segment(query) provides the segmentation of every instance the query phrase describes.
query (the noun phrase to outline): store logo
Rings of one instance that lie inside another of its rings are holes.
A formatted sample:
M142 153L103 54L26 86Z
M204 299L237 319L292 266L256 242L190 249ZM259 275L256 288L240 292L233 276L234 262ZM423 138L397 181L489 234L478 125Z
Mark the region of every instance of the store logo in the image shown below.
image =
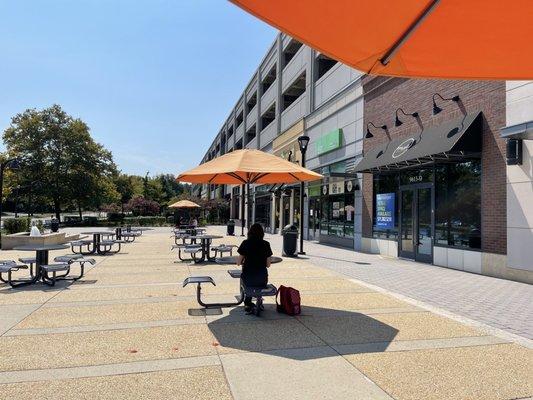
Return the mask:
M407 152L414 144L415 143L415 139L414 138L410 138L401 143L394 151L392 155L392 158L397 158L401 156Z
M347 191L350 192L352 191L353 187L353 183L352 181L348 181L346 185Z
M327 194L327 190L328 190L327 186L323 186L322 191L325 196Z

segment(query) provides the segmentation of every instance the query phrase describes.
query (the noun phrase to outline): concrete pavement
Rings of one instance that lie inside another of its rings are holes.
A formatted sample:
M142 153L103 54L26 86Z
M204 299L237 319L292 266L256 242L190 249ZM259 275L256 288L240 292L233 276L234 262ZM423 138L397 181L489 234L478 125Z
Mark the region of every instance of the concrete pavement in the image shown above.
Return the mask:
M350 267L332 261L354 265L342 250L309 244L309 259L286 259L272 266L268 275L275 285L286 284L301 289L303 314L294 318L276 312L273 298L268 298L262 318L244 315L241 307L205 311L195 303L194 288L180 286L184 278L191 275L211 275L218 285L204 288L206 299L232 301L239 284L226 273L228 266L176 262L176 255L170 251L169 229L159 229L147 232L133 244L126 246L123 254L99 258L82 281L53 288L40 286L15 290L0 285L1 328L0 399L516 399L533 396L533 346L523 335L520 339L500 330L491 331L429 311L425 303L402 299L402 296L364 281L371 279L359 275L357 281L346 276ZM376 256L351 254L358 262L369 262L371 267L380 270ZM281 253L279 237L271 237L274 253ZM241 237L218 239L218 243L240 243ZM2 258L18 258L17 252L3 252ZM222 228L212 227L208 231L215 233ZM368 264L355 264L370 269Z

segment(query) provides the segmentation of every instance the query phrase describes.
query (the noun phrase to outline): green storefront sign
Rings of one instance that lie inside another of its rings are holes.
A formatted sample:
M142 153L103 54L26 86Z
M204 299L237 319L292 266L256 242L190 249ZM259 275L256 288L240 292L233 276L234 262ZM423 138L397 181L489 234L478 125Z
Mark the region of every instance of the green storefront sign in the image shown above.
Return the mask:
M321 195L321 186L319 185L315 185L317 186L309 186L308 191L309 198L310 197L317 197Z
M336 149L340 148L342 144L342 129L337 129L324 135L318 139L316 143L316 147L317 155L321 155Z

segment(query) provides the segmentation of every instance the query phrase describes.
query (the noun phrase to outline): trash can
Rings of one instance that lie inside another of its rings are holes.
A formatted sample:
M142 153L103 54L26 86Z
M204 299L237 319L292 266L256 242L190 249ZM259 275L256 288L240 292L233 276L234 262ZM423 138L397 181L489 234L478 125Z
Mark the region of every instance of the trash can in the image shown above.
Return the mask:
M283 256L294 257L296 252L297 247L298 229L295 225L288 225L283 228L282 234L283 236Z
M234 236L235 228L235 221L232 219L230 219L227 224L227 235L232 236Z
M59 220L57 218L53 218L51 221L50 227L52 232L58 232L59 228Z

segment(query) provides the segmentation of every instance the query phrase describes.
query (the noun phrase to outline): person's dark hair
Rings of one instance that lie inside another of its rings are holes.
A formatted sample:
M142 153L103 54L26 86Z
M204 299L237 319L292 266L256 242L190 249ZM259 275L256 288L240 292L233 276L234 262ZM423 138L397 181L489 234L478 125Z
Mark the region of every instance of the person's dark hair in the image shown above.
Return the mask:
M264 231L262 227L259 223L255 223L249 228L247 237L250 239L262 240L264 237Z

